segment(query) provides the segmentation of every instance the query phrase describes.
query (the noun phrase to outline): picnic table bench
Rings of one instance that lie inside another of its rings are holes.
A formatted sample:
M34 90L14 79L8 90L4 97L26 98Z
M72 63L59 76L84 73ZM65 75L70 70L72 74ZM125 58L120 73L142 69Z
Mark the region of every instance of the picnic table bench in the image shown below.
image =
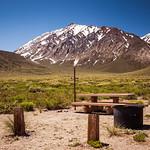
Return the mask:
M110 106L123 105L123 106L127 104L124 103L110 103L106 102L108 103L102 102L98 103L92 102L74 102L73 101L72 106Z

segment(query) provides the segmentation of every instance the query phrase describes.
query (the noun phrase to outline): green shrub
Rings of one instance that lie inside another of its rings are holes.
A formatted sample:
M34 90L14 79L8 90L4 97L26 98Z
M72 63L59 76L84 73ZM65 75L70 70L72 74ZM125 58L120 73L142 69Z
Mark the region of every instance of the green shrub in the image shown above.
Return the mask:
M15 101L19 103L20 103L26 99L27 98L23 95L16 95L18 96L14 96L13 99Z
M34 93L44 92L44 89L40 87L30 87L29 90L29 92Z
M50 100L46 100L45 103L45 107L49 110L53 110L66 108L67 104L66 102L61 100L56 100L52 99Z
M110 144L103 143L99 141L95 141L91 140L87 142L89 145L95 148L101 148L105 146L108 146Z
M45 103L45 107L49 110L53 110L55 107L55 102L52 100L46 100Z
M8 114L13 113L13 109L15 106L15 104L13 103L0 103L0 115L1 113Z
M85 99L85 97L81 96L80 95L79 100L84 101Z
M137 134L133 136L134 141L139 142L145 142L146 141L146 137L148 137L148 135L146 133L142 132L138 132Z
M144 100L131 100L128 102L135 104L144 104Z
M146 114L145 116L146 118L150 118L150 114Z
M27 111L33 111L34 109L34 103L32 102L23 102L19 105L22 107Z

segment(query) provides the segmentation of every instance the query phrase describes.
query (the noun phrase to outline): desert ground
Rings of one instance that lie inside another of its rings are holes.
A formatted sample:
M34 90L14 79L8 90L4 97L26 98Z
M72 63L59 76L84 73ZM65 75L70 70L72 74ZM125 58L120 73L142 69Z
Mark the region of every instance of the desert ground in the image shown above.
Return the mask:
M9 131L8 131L4 122L10 117L13 118L13 116L4 114L0 115L0 150L90 150L94 149L87 144L87 120L88 114L80 113L75 113L74 108L59 110L49 111L43 111L41 114L38 110L33 112L25 112L26 129L30 136L20 137L13 137ZM113 127L113 115L100 115L100 141L109 144L109 147L104 147L101 149L116 150L150 150L150 127L141 131L147 133L149 137L147 137L145 142L134 142L132 134L127 134L123 133L118 136L112 136L110 137L105 127ZM144 117L144 125L150 125L150 118ZM150 107L146 107L144 110L144 114L150 114Z

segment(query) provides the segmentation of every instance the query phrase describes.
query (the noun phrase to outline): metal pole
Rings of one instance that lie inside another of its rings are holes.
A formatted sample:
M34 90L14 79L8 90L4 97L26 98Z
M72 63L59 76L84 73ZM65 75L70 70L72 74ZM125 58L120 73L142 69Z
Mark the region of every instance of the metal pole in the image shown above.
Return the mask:
M76 66L74 66L74 102L76 102ZM75 109L76 111L76 107L74 107Z

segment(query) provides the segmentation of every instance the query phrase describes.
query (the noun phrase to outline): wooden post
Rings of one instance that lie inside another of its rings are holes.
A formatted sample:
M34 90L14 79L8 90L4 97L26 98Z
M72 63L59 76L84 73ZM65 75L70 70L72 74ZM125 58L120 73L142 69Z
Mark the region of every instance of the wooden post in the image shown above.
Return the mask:
M17 107L14 109L14 129L15 135L19 136L23 136L26 135L25 130L24 114L23 108Z
M112 97L113 101L113 103L119 103L119 97Z
M94 140L92 141L98 141L99 139L99 115L97 114L89 114L88 117L88 141Z
M74 102L76 102L76 66L74 66ZM76 111L76 107L74 107L75 109Z
M98 97L96 96L91 96L91 102L97 102Z
M91 102L96 103L97 103L98 97L96 96L91 96ZM97 112L98 111L98 107L96 106L91 106L91 111L93 111Z

